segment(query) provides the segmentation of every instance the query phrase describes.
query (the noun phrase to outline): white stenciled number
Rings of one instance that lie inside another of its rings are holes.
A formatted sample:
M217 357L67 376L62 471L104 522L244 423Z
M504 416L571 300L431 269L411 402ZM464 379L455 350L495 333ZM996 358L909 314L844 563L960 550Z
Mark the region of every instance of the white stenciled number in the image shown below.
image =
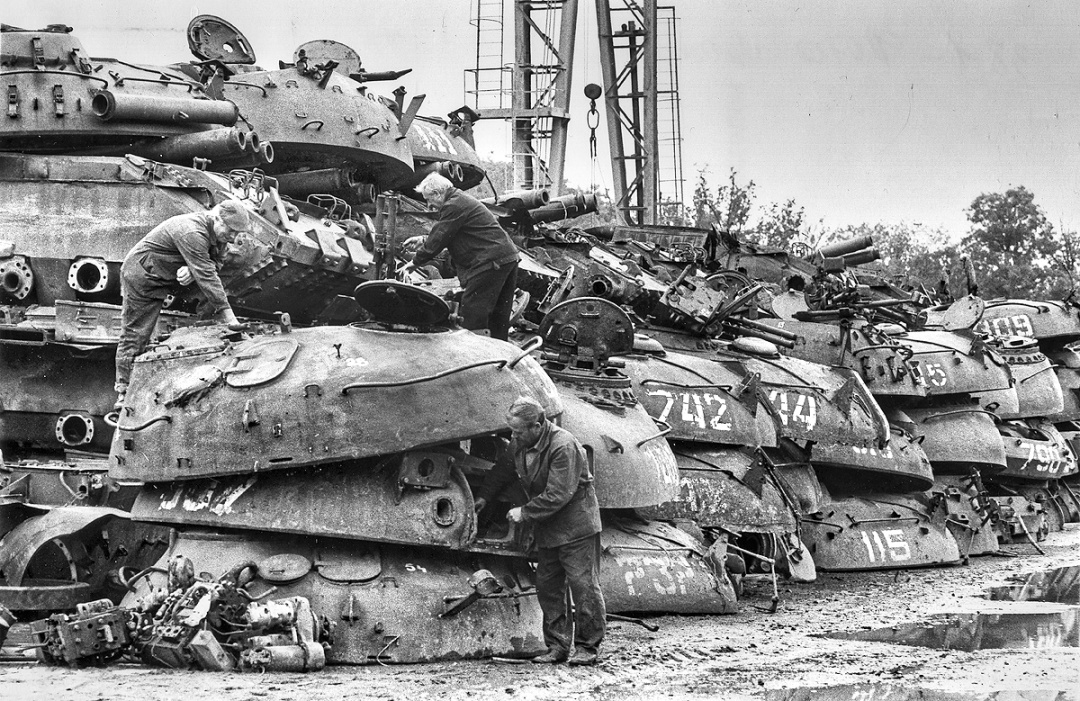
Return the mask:
M770 399L781 419L782 424L786 426L793 421L802 424L809 430L813 430L817 422L816 399L813 395L794 394L791 398L788 393L778 390L771 390Z
M719 431L731 431L732 424L723 420L727 412L727 403L725 398L719 395L708 393L702 395L686 392L677 394L663 389L647 390L647 396L664 398L664 405L656 419L664 423L674 419L672 415L676 400L680 405L676 417L683 422L704 429L709 428Z
M705 429L705 424L704 411L700 397L687 393L682 393L681 398L682 410L681 417L684 422L696 425L701 429Z
M874 563L878 562L883 563L887 561L901 562L911 559L911 549L905 540L903 531L899 529L888 529L880 532L876 531L864 531L860 533L863 543L867 550L869 563Z
M647 391L649 396L656 396L663 397L665 401L664 407L657 418L660 421L667 422L674 404L674 397L671 392L661 389Z
M717 408L715 413L710 420L710 427L719 431L729 431L733 427L730 421L722 421L727 412L727 403L725 398L717 394L706 393L704 396L705 405L709 407L716 406Z

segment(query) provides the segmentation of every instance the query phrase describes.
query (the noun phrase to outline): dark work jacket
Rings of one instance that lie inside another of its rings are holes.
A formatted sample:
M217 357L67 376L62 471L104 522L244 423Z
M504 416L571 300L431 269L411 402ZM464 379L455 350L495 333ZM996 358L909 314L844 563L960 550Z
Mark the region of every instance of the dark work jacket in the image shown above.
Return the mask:
M230 307L218 271L225 249L225 242L219 239L213 229L213 215L208 211L173 216L153 229L129 251L124 262L125 275L134 274L140 278L140 292L149 296L163 298L174 290L178 268L187 265L197 285L207 299L207 309L215 313Z
M430 261L444 249L448 250L462 285L466 285L470 277L480 272L519 261L518 249L491 212L475 198L452 187L439 211L439 220L431 229L421 249L416 252L413 262L419 267Z
M511 441L506 454L496 464L478 495L489 501L500 493L516 477L529 499L521 508L525 522L534 525L534 537L537 548L552 548L601 532L600 514L591 469L584 449L570 432L547 421L537 443L529 449Z

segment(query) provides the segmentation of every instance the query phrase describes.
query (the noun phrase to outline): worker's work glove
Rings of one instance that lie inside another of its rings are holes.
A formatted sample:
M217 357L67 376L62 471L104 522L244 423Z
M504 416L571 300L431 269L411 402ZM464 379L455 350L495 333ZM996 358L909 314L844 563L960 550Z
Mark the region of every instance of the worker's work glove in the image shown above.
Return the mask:
M426 240L426 236L422 235L414 236L405 239L402 243L402 247L409 252L415 252L421 248Z
M220 312L221 321L227 325L230 330L235 331L244 330L247 326L238 320L231 308L226 308Z
M178 283L182 286L188 286L194 282L194 278L188 266L182 266L177 269L176 278Z
M522 523L524 520L521 506L510 509L507 513L507 518L509 522L516 523Z

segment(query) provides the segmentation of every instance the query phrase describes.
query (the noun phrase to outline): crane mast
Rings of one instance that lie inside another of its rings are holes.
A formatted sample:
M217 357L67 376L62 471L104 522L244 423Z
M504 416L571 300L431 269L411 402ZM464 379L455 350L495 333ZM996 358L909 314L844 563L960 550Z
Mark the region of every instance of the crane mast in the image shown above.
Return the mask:
M653 224L659 221L662 206L681 210L683 190L674 7L658 7L655 0L595 0L595 5L614 202L624 224ZM477 59L466 87L481 118L508 120L511 130L514 189L549 188L555 196L563 192L578 5L577 0L511 0L514 47L513 62L507 63L504 56L506 3L502 0L476 0L473 24L477 29Z

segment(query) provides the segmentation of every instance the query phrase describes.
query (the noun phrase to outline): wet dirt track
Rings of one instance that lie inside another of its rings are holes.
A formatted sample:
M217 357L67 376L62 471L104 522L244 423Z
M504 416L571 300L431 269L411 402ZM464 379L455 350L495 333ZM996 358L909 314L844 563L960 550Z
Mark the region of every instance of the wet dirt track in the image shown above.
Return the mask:
M1080 698L1080 647L1011 649L968 652L826 638L822 634L915 623L935 614L1007 611L1030 605L984 598L985 588L1005 583L1010 577L1080 563L1080 526L1073 524L1041 544L1047 555L1040 556L1028 545L1009 545L1005 550L1022 556L978 558L966 567L857 574L820 574L816 584L781 583L781 603L775 615L753 609L768 606L771 586L766 578L750 578L739 615L720 617L653 617L661 631L654 633L632 623L611 623L601 665L590 669L483 661L383 667L331 668L314 674L223 674L166 670L121 663L104 669L71 670L18 662L0 662L0 699L50 701L105 699L144 701L148 699L309 699L313 698L446 699L532 699L593 697L602 699L701 698L819 698L808 688L845 687L830 698L855 698L846 687L861 684L857 698L905 698L914 693L978 692L968 698L984 698L999 690L1043 691L1036 698Z

